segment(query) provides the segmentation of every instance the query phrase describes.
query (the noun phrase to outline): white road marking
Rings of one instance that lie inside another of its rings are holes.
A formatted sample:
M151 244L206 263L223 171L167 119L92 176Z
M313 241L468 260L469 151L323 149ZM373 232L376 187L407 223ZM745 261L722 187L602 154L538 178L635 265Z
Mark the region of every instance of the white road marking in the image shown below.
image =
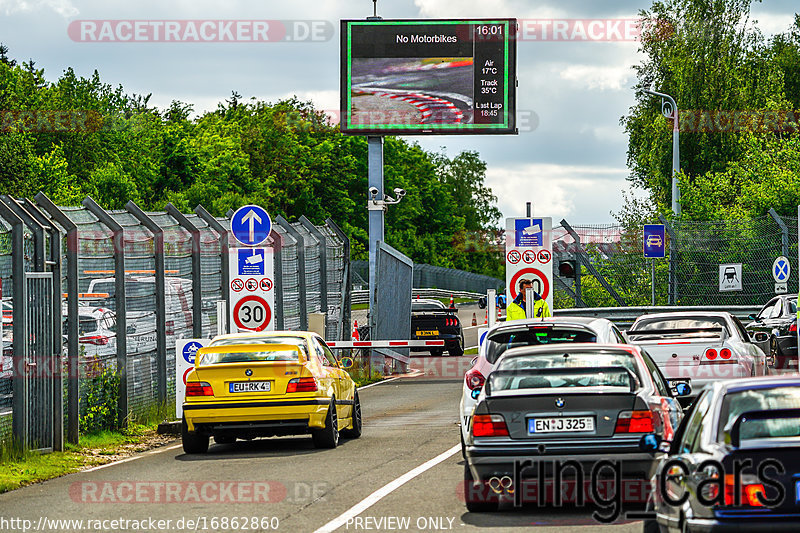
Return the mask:
M342 514L315 531L314 533L329 533L334 531L345 525L347 521L357 516L400 487L409 481L457 453L461 450L461 445L459 444L417 467L387 484L382 487L368 496L363 500Z
M97 466L80 471L86 473L91 472L106 468L112 466L140 459L146 456L155 454L160 453L178 448L182 446L182 444L177 444L172 446L160 448L142 454L117 461L112 462Z
M396 377L370 384L363 387L359 387L356 389L360 391L377 385L379 385L384 384L401 378L402 376L399 377Z

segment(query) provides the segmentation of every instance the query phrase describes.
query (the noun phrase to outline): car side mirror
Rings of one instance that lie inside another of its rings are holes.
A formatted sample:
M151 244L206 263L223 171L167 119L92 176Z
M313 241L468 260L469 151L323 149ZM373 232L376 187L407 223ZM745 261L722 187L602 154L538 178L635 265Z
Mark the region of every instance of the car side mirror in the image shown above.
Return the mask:
M475 366L478 360L478 355L471 360L471 366Z
M669 380L669 386L672 392L674 397L685 397L691 395L692 389L688 379L686 380Z
M344 356L346 357L343 357L339 360L337 362L340 367L340 368L347 369L352 367L353 365L353 359L350 357Z
M750 314L748 318L753 321L756 321L757 319L757 315L753 313L754 314Z
M756 332L753 337L753 341L760 343L766 342L769 340L769 336L767 333L763 332Z

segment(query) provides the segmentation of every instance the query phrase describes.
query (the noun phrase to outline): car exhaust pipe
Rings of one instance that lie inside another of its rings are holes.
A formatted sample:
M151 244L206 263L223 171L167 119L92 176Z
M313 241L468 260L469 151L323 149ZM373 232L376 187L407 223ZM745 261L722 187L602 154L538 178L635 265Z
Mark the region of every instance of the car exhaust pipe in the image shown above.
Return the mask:
M510 476L506 476L500 477L495 476L489 479L489 486L492 491L497 494L501 494L505 492L509 494L514 494L513 480Z

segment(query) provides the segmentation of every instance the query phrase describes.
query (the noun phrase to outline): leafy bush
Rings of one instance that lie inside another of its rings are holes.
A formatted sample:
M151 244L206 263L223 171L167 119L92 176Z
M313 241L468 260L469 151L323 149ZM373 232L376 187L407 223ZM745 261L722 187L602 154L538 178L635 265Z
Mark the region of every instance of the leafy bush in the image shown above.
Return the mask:
M117 411L119 396L119 387L120 379L115 369L108 366L104 366L98 362L94 362L89 370L89 377L83 385L85 393L80 409L79 424L81 433L93 433L105 430L118 429Z

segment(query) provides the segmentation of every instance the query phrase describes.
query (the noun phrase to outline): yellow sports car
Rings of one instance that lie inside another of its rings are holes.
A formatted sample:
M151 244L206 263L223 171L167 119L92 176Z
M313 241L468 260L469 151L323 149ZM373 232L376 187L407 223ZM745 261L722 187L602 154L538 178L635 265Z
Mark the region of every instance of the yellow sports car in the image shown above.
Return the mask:
M183 404L182 440L185 453L203 453L207 451L211 435L219 443L232 443L238 438L251 439L255 437L311 433L315 447L332 449L338 445L340 432L346 438L359 438L362 426L360 401L353 381L320 336L310 332L286 331L223 335L214 338L210 346L197 351L194 370L187 376L185 400Z

